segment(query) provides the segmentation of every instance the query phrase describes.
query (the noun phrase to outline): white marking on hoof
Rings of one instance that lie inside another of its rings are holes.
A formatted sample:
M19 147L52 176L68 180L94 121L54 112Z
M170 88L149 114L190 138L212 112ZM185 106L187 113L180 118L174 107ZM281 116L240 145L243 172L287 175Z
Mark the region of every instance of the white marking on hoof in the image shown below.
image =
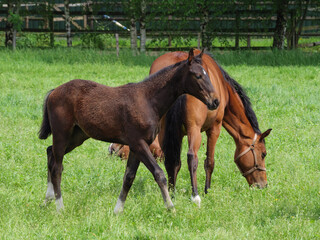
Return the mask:
M114 213L117 214L122 213L124 209L124 203L126 203L121 200L119 198L114 209Z
M111 156L113 154L112 147L113 143L112 142L109 146L108 151Z
M54 201L54 191L53 184L50 182L48 182L47 186L47 190L44 202L44 205L46 205L52 201L53 199Z
M191 196L191 198L192 202L193 202L200 208L201 203L201 199L199 195L194 196L196 197Z
M174 209L174 206L170 198L166 201L166 208L169 209Z
M64 210L64 206L62 197L61 197L57 199L56 200L56 206L57 212L62 212L60 211Z
M50 182L48 182L47 186L46 199L52 199L50 200L54 199L54 191L53 184Z

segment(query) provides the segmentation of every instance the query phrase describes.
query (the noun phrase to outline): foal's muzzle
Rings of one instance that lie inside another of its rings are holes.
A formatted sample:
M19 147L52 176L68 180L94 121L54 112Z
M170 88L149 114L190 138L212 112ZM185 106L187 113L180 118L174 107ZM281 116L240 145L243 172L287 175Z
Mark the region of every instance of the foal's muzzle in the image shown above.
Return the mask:
M217 109L220 103L220 101L216 98L214 98L214 100L213 98L211 102L210 100L207 104L207 106L209 110L213 110Z

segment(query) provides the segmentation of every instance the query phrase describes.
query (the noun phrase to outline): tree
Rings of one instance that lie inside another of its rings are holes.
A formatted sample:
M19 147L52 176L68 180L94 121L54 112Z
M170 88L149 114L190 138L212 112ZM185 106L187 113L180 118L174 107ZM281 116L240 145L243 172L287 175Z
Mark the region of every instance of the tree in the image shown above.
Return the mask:
M21 31L22 23L22 21L19 14L21 5L21 1L20 0L12 1L8 0L7 3L8 9L6 27L5 42L5 46L7 47L11 47L14 51L16 48L16 39L17 31Z
M70 2L70 0L64 0L64 6L65 22L66 29L67 41L67 46L70 47L72 46L71 29L71 23L70 10L69 6Z
M294 48L298 45L299 39L302 32L303 25L305 21L308 9L311 3L311 0L298 0L293 2L292 10L290 12L290 20L288 35L288 47L289 49Z
M124 8L125 14L129 17L130 21L130 43L133 56L136 56L138 52L137 43L137 29L136 27L137 17L139 13L139 11L137 11L137 1L135 0L129 0L124 3Z
M146 11L147 9L146 0L141 0L140 3L141 14L140 17L140 52L143 53L146 51Z
M286 19L288 4L289 0L277 0L275 6L277 16L275 29L273 39L273 48L284 49L284 42L286 34L287 24L287 19Z

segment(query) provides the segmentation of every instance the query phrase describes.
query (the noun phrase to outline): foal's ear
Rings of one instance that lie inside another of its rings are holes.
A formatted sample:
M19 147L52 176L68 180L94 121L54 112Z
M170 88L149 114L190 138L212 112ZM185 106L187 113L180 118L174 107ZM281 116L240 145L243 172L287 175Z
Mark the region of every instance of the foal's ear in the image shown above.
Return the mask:
M189 52L188 61L189 64L191 64L191 62L194 57L193 49L191 48Z
M261 141L259 142L263 141L263 139L267 137L270 133L272 129L268 129L268 130L261 134L259 141Z

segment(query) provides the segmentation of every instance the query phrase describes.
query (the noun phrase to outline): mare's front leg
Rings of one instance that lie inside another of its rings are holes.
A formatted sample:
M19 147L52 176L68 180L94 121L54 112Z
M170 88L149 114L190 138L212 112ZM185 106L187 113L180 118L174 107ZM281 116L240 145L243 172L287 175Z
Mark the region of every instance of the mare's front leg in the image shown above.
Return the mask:
M217 124L219 125L214 126L210 129L206 131L207 139L207 146L206 159L204 163L204 168L206 173L205 192L207 195L209 189L211 185L211 178L214 168L215 163L214 158L215 149L216 143L220 134L221 128L221 123Z
M190 174L192 189L192 193L191 200L200 207L201 201L201 199L198 193L197 184L197 175L196 173L198 165L198 158L197 153L200 147L201 143L201 133L199 128L194 127L190 129L189 130L187 134L188 136L189 149L187 155L188 167Z

